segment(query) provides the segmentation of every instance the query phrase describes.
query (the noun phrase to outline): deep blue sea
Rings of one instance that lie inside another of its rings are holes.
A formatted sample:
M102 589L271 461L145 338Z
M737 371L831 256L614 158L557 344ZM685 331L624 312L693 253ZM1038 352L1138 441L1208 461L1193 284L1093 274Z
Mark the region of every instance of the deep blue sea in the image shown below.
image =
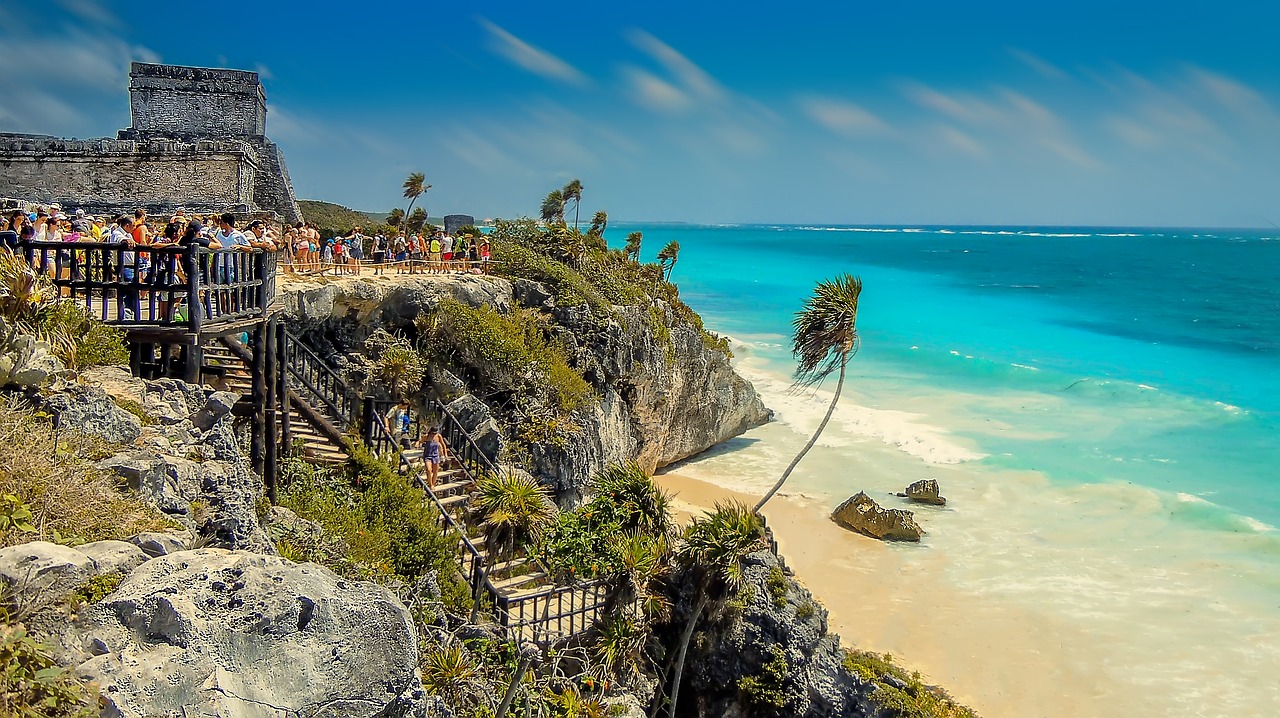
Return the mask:
M738 365L778 415L777 425L754 431L686 469L703 478L747 490L766 486L815 425L829 395L788 392L790 321L818 280L848 271L864 281L858 322L863 348L850 364L849 388L831 430L788 488L837 502L860 488L894 490L917 477L936 476L962 499L933 520L926 546L946 561L945 579L966 592L1044 614L1091 645L1112 647L1127 690L1151 691L1169 702L1151 715L1280 715L1280 691L1272 673L1265 692L1256 685L1280 662L1280 420L1280 230L1050 227L706 226L652 224L611 226L613 238L640 229L647 262L670 240L682 246L672 279L711 328L734 338ZM1220 712L1188 708L1212 693L1202 678L1221 675Z

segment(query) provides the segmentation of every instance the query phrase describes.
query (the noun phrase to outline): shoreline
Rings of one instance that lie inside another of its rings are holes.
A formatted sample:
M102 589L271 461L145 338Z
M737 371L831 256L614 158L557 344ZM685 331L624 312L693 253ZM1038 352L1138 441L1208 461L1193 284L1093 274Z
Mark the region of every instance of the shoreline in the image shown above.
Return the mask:
M930 555L930 546L885 543L841 528L827 518L831 509L824 499L780 492L763 510L779 544L779 550L801 584L828 610L830 632L840 635L844 647L890 654L908 671L919 671L927 683L937 685L985 718L1073 715L1129 714L1143 704L1107 675L1101 661L1072 653L1061 636L1066 627L1049 622L1044 615L990 602L945 580L946 555ZM681 474L678 469L654 477L661 487L673 495L673 510L682 523L721 500L736 499L750 505L760 497Z

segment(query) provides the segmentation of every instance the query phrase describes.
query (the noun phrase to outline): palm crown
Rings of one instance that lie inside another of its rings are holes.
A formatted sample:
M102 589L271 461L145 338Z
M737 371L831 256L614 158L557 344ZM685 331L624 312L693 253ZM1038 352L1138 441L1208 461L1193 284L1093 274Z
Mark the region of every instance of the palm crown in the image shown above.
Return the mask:
M811 296L793 321L793 354L797 360L795 378L797 386L812 386L822 381L856 353L860 343L856 325L859 297L863 286L860 278L845 273L831 280L819 282Z

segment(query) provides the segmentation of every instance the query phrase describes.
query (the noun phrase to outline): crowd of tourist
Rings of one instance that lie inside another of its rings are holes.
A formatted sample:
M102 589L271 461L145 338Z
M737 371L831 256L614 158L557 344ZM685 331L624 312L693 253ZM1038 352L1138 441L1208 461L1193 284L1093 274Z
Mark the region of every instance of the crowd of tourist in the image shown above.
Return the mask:
M380 232L371 236L363 234L361 227L355 227L350 234L321 240L319 231L314 226L299 222L286 232L283 245L287 252L287 263L293 272L322 272L331 270L338 274L361 274L364 269L371 267L375 275L385 273L392 267L397 274L488 273L491 257L489 241L486 237L464 233L455 238L441 229L428 236L413 233L389 237Z
M148 281L162 273L151 269L148 248L198 244L213 250L236 251L259 249L279 252L283 272L358 274L371 267L375 276L394 270L398 274L488 273L491 260L489 239L466 231L455 238L444 231L400 233L393 237L380 232L369 237L357 226L349 234L323 239L318 226L303 222L279 228L257 218L238 227L234 214L190 214L182 207L165 221L152 218L142 208L126 216L87 215L81 208L67 214L58 203L29 209L15 209L0 218L0 244L12 248L20 242L101 242L121 244L128 253L128 270L122 269L121 279ZM65 277L72 263L70 249L57 252L54 272Z

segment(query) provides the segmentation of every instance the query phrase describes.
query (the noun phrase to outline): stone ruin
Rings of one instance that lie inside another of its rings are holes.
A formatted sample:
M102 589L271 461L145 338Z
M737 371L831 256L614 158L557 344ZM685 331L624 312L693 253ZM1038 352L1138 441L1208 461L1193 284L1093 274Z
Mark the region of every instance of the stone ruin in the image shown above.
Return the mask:
M83 140L28 134L0 133L0 197L15 197L46 204L56 202L67 209L82 208L91 214L131 213L136 207L161 216L180 206L199 213L232 212L246 216L264 216L291 223L302 219L281 150L265 136L266 97L257 72L176 66L135 62L131 64L130 84L131 127L118 132L118 137Z

